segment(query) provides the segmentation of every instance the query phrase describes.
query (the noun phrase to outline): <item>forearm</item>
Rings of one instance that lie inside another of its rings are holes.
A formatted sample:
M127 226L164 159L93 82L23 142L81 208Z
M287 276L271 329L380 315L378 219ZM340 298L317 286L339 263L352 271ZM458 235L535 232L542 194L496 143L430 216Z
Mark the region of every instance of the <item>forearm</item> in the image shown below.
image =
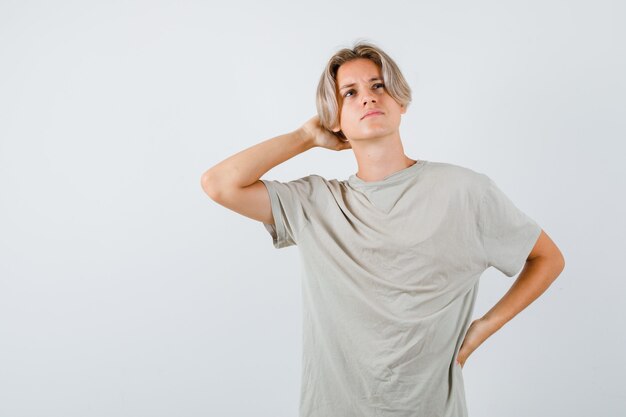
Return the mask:
M314 139L300 128L291 132L269 139L245 149L222 161L205 172L202 177L202 183L206 185L211 184L211 186L245 187L257 181L264 174L272 168L297 155L314 147Z
M563 269L562 263L555 258L538 257L527 261L524 267L516 280L509 290L494 307L487 312L481 319L487 324L486 328L489 329L489 334L493 334L541 295L559 275Z

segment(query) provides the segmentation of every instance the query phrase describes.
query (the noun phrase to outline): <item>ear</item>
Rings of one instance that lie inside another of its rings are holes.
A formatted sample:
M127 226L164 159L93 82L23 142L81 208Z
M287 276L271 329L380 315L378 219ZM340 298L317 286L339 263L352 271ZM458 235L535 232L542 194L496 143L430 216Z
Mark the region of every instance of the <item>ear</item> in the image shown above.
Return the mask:
M401 105L401 114L405 114L407 110L407 107L405 105Z

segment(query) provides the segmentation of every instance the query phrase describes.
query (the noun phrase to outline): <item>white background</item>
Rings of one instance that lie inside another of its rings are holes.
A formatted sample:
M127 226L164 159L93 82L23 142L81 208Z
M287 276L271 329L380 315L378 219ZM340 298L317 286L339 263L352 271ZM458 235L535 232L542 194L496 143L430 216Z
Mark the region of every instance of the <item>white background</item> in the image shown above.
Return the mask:
M376 43L397 62L413 90L413 102L402 119L401 136L408 157L459 164L489 175L521 209L537 221L559 246L566 259L566 268L550 289L470 355L463 370L470 416L622 416L626 411L623 380L626 367L624 243L626 104L626 7L622 1L535 1L297 2L105 1L1 1L0 13L0 417L171 416L297 416L300 385L301 323L300 264L297 247L275 250L263 225L212 202L199 186L202 172L229 156L266 139L294 130L315 113L315 87L331 53L360 39ZM353 153L314 148L271 170L262 178L290 180L313 173L344 180L357 169ZM474 316L481 317L514 282L491 267L483 276Z

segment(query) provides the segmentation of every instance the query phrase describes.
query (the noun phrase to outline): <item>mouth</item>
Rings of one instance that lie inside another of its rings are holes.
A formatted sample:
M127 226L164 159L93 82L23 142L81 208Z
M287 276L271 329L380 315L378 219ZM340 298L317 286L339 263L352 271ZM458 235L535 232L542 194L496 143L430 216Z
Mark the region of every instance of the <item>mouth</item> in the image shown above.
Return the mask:
M380 111L373 111L368 113L364 116L363 116L361 120L362 120L369 117L374 116L382 115L383 113Z

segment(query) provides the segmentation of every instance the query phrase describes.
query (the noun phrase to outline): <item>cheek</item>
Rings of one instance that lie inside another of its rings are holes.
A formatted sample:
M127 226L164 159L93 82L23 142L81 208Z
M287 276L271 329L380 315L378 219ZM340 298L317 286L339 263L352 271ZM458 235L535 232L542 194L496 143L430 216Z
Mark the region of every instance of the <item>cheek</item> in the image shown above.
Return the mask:
M353 109L345 109L343 112L342 117L342 121L344 124L353 126L357 124L359 121L360 116L359 116L358 112Z
M344 103L344 105L342 108L342 112L347 116L345 117L350 117L354 118L358 116L361 111L361 110L356 102L353 101L351 102Z

